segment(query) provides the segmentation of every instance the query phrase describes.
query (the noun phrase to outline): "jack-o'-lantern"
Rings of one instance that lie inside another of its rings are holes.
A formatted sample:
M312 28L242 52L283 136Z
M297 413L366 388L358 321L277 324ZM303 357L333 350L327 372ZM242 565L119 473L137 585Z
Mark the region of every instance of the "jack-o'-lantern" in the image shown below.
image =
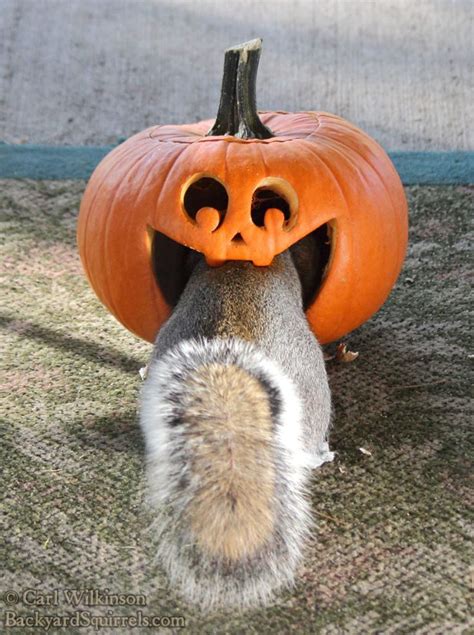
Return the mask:
M402 184L387 154L372 138L340 117L322 112L257 112L255 98L256 77L261 41L256 40L226 51L221 99L217 119L186 125L158 125L137 134L121 144L102 160L90 179L81 204L78 231L80 253L88 278L101 301L130 331L152 342L163 322L167 319L186 282L182 261L187 249L199 250L213 266L228 260L249 260L257 266L268 266L277 254L306 240L318 245L318 271L303 271L306 316L319 341L326 342L339 338L368 319L385 301L401 269L407 242L407 207Z

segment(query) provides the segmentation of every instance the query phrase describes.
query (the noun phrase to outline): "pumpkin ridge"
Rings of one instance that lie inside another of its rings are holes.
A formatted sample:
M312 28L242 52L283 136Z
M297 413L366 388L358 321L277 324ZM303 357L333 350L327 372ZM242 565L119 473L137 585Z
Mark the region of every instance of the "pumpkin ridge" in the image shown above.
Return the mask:
M237 228L228 227L229 237L230 237L238 231L241 231L243 236L248 233L249 229L252 232L256 229L251 218L251 209L253 192L248 192L245 187L240 190L239 195L245 188L245 202L246 208L240 211L236 206L236 197L234 194L232 201L229 197L229 207L228 222L232 224L235 223L236 218L239 219L240 214L243 213L245 218L245 228L242 222L242 218L240 218L240 230ZM261 154L261 147L257 144L252 144L249 148L255 159L255 163L263 173L265 170L265 164L261 162L260 158ZM232 154L241 153L237 146L229 145L227 152L227 157L231 163L233 159ZM247 243L247 239L245 239L246 245ZM232 191L229 195L232 196Z
M176 166L178 161L186 152L191 146L188 145L187 147L181 148L178 154L174 155L171 160L164 179L161 185L159 193L155 203L154 210L154 215L158 210L158 215L161 208L161 201L165 187L172 172Z
M376 175L386 193L387 197L390 202L392 212L392 216L396 216L396 207L393 199L391 190L387 186L376 166L365 156L357 152L357 150L352 146L339 139L333 141L335 141L353 153L356 153L358 157L363 159L365 163L369 166ZM403 262L404 257L406 250L406 238L401 236L399 232L395 232L397 243L397 252L399 256L399 261ZM393 284L396 280L400 272L400 265L397 265L398 272L395 273L393 277ZM376 141L371 139L372 142L376 144L377 148L383 150L383 148ZM399 180L398 174L393 170L393 176ZM402 187L401 181L399 186Z
M223 147L225 148L224 155L224 159L223 163L224 167L224 178L226 182L228 180L227 179L229 171L228 156L229 150L231 146L227 144ZM228 193L229 199L229 204L230 202L230 193Z
M121 192L122 188L128 185L125 177L118 187L116 188L108 205L109 211L105 220L105 223L103 231L102 252L103 255L108 253L107 245L109 240L110 226L114 213L114 209L118 195ZM110 259L106 256L102 258L104 268L106 272L106 277L104 283L111 307L112 312L118 317L119 321L121 321L122 312L117 309L113 295L110 291L110 286L108 281L113 279L113 275L110 275ZM145 153L140 155L132 165L128 167L125 173L125 176L130 175L137 167L144 158L152 152L152 149L148 149Z
M359 179L363 185L364 189L367 189L367 178L363 170L361 170L354 159L354 154L357 159L364 158L356 151L347 152L348 148L343 144L338 142L338 140L330 136L324 138L324 144L331 147L341 157L345 158L348 163L356 170ZM348 308L348 312L354 310L355 300L354 294L351 294ZM385 253L378 249L378 252L383 254L383 261L386 261ZM351 231L351 243L353 240L353 235ZM352 254L357 253L353 247ZM378 307L374 310L377 310L381 307ZM353 219L351 215L351 223ZM351 275L352 277L352 270Z
M137 146L126 147L126 142L114 149L115 154L113 156L109 155L102 160L107 162L108 168L104 175L101 175L101 181L87 207L86 215L84 221L78 229L84 237L88 234L89 221L91 217L93 208L99 195L104 187L108 177L120 162L133 155L137 150ZM79 239L83 247L81 258L85 270L89 280L92 280L89 263L88 248L88 242L84 240Z
M148 170L145 174L140 185L137 195L137 200L140 200L140 197L147 183L150 176L154 170L155 165L151 165ZM156 282L154 276L151 276L149 280L150 286L151 297L155 300L156 296ZM144 155L143 158L146 159L150 154L156 150L156 146L154 146L151 152ZM148 227L152 227L148 224L146 231L148 231ZM139 336L138 332L135 334Z
M264 170L265 178L268 178L269 174L268 168L263 150L260 146L256 146L260 157L261 163L263 164Z
M389 201L392 213L391 216L394 217L395 206L394 205L391 193L387 187L385 182L378 171L368 159L355 148L339 139L335 139L331 137L327 137L326 140L330 140L333 145L342 146L349 155L354 156L358 159L362 159L380 183L382 188L385 192L388 201ZM393 263L392 268L391 285L394 284L400 272L400 265L399 263L403 261L404 249L402 253L403 242L405 242L400 235L400 232L394 232L397 248L397 253L399 257L396 263Z
M345 215L349 216L349 205L343 188L340 183L338 175L332 170L330 166L317 150L313 143L306 141L306 144L313 155L324 167L326 171L330 176L337 189L344 204ZM335 256L335 250L337 247L337 234L338 228L337 226L340 221L338 217L335 218L336 228L336 236L331 238L331 243L334 241L335 245L331 244L331 253L328 264L329 267L331 262ZM328 274L324 280L322 280L314 300L307 312L315 306L318 295L323 292L331 269L329 268ZM333 328L334 331L338 331L343 317L341 314L332 316L332 324L338 328ZM350 304L349 302L348 312L350 308Z
M115 149L114 162L108 166L109 168L102 178L102 181L98 187L94 192L91 200L88 204L87 214L84 221L78 228L78 235L80 231L85 236L87 233L87 229L90 218L90 211L103 187L107 178L120 160L124 159L127 155L132 153L136 149L133 147L123 147L127 144L122 144ZM107 158L107 162L112 161L112 157L108 154ZM88 273L88 267L86 267L86 273Z

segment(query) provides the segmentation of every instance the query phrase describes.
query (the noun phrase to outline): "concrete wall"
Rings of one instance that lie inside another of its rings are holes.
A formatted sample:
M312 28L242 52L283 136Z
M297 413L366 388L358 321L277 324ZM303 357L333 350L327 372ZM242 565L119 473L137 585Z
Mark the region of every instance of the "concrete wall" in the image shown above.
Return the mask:
M10 143L107 144L155 123L194 121L216 115L224 48L261 35L265 39L258 82L259 108L292 110L321 109L338 113L367 130L389 150L473 150L473 2L469 0L380 0L376 2L332 0L239 0L234 2L207 0L0 0L0 138Z

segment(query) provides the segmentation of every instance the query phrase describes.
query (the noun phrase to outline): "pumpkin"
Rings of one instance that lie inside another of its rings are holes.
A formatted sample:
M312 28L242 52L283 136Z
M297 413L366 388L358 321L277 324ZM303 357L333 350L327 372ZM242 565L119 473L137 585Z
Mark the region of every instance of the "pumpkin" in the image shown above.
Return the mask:
M369 136L339 116L322 112L257 112L255 96L256 73L262 40L255 40L226 51L221 101L216 119L184 125L156 125L133 136L109 153L95 169L82 198L78 225L78 247L87 276L98 297L126 328L152 343L186 283L184 256L188 249L200 251L214 267L228 260L249 260L257 266L268 266L277 254L314 235L319 238L324 269L314 275L318 283L306 299L306 316L320 342L334 341L363 323L383 304L400 272L407 244L407 205L400 178L384 150Z

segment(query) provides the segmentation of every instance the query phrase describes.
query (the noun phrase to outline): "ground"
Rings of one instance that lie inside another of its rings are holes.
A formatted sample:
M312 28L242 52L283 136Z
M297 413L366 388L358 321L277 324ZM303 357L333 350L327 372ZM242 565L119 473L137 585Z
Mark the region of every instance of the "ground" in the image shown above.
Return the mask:
M274 606L240 615L219 613L203 616L179 600L153 562L150 516L144 501L144 448L137 421L137 403L141 380L138 371L146 363L151 347L126 332L99 303L84 278L75 244L76 217L84 183L79 181L0 181L0 205L2 216L3 329L5 401L0 463L3 467L4 573L1 587L19 593L32 586L43 590L85 588L148 596L145 615L184 615L189 633L467 633L469 628L468 594L470 581L468 502L472 495L469 484L470 365L472 361L472 337L468 329L469 305L468 232L473 210L473 187L413 187L407 189L411 213L410 244L405 266L390 299L375 317L347 338L350 348L360 354L350 365L327 361L335 412L330 445L337 453L335 462L318 469L312 483L312 502L316 524L295 589L280 596ZM42 614L63 614L72 610L61 597L58 606L38 608ZM31 614L34 608L21 601L7 608L21 615ZM136 613L137 607L113 608L113 616ZM110 608L79 606L103 617Z

